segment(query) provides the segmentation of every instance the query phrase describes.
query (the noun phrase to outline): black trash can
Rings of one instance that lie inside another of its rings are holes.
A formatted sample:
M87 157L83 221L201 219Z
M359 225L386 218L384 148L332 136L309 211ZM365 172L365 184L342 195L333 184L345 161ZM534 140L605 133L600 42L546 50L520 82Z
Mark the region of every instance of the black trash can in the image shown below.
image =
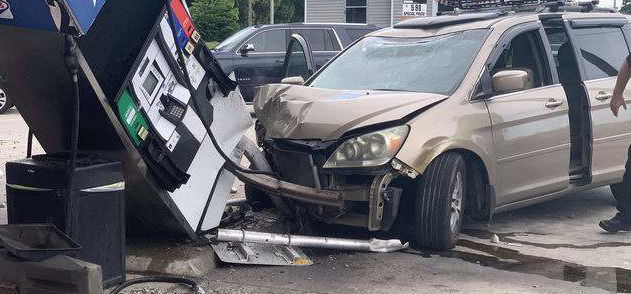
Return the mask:
M76 258L101 265L104 284L108 286L125 279L125 226L124 222L125 208L125 182L122 163L111 161L97 155L78 155L74 178L73 196L70 200L66 192L68 181L68 153L40 155L6 164L7 202L9 224L52 223L83 246Z

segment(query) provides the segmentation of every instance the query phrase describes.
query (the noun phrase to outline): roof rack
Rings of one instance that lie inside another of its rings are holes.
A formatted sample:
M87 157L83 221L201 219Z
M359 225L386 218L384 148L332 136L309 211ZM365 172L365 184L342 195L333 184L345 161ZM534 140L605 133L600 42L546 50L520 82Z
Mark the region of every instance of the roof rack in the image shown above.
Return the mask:
M616 9L598 7L599 0L587 0L589 1L579 0L568 1L560 0L448 0L446 6L453 7L453 11L442 11L439 15L456 15L473 13L494 12L498 11L519 13L530 12L540 13L555 12L598 12L617 13Z
M505 11L494 11L492 12L486 12L456 15L450 15L435 17L416 18L407 20L394 25L394 28L409 29L434 28L457 24L460 24L472 22L487 20L498 18L510 14Z

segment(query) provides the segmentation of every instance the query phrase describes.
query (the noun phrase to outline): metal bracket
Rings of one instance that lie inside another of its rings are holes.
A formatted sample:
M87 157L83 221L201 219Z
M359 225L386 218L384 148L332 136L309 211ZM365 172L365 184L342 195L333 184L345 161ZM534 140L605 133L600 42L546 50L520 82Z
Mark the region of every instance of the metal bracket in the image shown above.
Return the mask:
M310 258L299 249L288 245L266 244L231 242L218 242L211 245L217 255L222 261L227 263L242 264L273 265L307 266L313 264Z
M381 228L386 198L386 191L390 182L394 179L396 175L391 172L386 173L386 174L375 177L371 185L369 193L369 206L368 229L372 231L380 230Z

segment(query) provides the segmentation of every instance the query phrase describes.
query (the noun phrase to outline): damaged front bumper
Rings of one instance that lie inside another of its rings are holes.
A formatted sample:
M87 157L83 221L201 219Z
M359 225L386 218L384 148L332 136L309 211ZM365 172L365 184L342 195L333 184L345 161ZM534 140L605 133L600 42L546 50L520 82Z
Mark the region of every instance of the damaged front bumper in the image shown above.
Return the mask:
M305 184L303 180L296 180L298 175L286 176L287 172L283 173L284 168L278 166L279 161L275 160L277 172L281 173L282 180L266 175L236 172L236 176L242 181L258 188L268 193L292 201L292 206L304 208L311 215L325 222L367 228L372 231L381 230L385 231L390 230L399 213L399 209L403 194L404 183L409 182L418 175L395 158L391 163L369 174L352 174L346 171L342 174L331 171L318 171L314 166L302 165L294 163L293 169L313 172L315 179Z

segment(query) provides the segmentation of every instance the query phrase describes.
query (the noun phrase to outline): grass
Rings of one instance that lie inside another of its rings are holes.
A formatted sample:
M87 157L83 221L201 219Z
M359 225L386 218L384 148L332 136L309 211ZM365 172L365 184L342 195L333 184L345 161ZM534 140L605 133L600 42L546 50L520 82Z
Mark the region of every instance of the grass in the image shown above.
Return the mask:
M218 41L209 41L211 42L206 42L206 46L210 49L214 49L219 43Z

